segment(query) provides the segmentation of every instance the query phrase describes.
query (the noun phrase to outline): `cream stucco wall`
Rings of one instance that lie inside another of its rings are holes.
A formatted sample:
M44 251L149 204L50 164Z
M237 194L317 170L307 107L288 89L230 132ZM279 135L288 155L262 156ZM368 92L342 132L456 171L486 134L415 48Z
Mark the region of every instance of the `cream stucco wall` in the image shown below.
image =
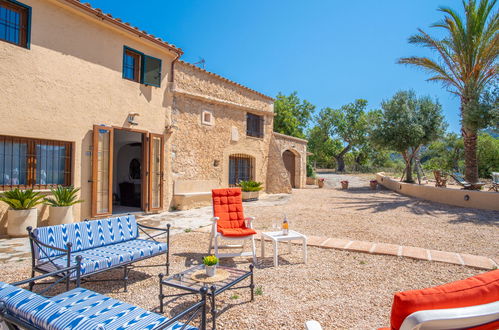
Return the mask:
M378 183L389 189L402 194L427 200L461 207L466 207L499 211L499 193L495 192L455 189L414 184L404 183L389 177L382 173L376 173L376 179Z
M31 46L29 50L4 42L0 42L0 106L2 117L0 124L0 134L7 135L58 140L74 142L73 169L73 184L81 189L81 196L86 202L76 206L76 219L82 219L90 216L91 187L91 162L92 124L128 127L127 116L131 111L141 113L136 128L154 133L165 134L165 126L170 123L172 97L168 87L171 64L176 55L165 48L135 36L61 2L53 0L22 0L25 4L32 7ZM162 60L162 84L160 88L142 85L122 78L123 45L131 47ZM0 235L5 229L5 213L0 210ZM165 175L165 187L171 187L171 177ZM167 175L171 157L165 157ZM164 197L166 202L169 198L167 192ZM170 143L166 138L166 149Z

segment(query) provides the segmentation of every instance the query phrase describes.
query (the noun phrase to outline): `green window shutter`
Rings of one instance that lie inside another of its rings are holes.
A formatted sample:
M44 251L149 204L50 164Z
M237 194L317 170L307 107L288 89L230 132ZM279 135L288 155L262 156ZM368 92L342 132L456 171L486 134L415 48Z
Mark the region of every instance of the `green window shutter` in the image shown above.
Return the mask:
M162 63L160 59L151 56L143 55L142 58L142 83L146 85L150 85L160 87L161 81L161 65Z

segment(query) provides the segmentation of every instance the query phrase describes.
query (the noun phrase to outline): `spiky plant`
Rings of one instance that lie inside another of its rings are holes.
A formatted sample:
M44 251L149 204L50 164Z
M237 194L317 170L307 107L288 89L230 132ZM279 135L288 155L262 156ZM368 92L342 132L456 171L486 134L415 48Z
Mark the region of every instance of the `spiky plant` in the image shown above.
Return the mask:
M499 38L498 34L499 22L499 15L498 11L492 12L497 0L471 0L463 1L465 17L461 17L457 11L447 7L440 7L439 11L446 15L443 20L432 25L432 27L445 29L445 36L441 39L434 38L419 28L419 33L410 37L409 42L429 49L437 53L438 59L434 60L427 57L409 57L400 59L398 63L413 65L423 69L432 76L427 80L441 82L451 92L460 97L461 130L464 142L466 168L465 173L466 180L473 183L478 182L477 145L477 136L478 130L487 126L492 118L493 106L481 102L485 92L494 81L497 83L497 58L499 54Z
M25 190L21 190L17 188L10 191L3 192L3 196L0 197L0 201L2 201L9 205L13 210L24 210L31 209L40 204L43 203L43 197L39 192L35 192L31 189Z
M55 207L59 207L70 206L79 203L83 202L83 200L77 200L77 194L80 188L75 188L72 186L65 187L58 185L55 189L51 189L51 194L52 192L53 197L45 198L44 200L46 204Z
M238 184L241 186L242 191L247 192L252 192L259 191L263 189L262 184L264 183L253 181L254 180L249 180L247 181L242 181Z

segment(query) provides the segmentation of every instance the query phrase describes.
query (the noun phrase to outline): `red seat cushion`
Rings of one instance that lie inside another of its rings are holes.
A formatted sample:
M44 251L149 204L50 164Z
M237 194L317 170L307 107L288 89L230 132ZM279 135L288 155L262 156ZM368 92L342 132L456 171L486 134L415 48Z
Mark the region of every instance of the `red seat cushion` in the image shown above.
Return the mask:
M242 200L242 193L241 188L229 188L225 189L212 189L213 210L214 216L220 218L217 222L217 231L226 236L246 236L256 234L254 230L246 227L245 218L243 211Z
M252 235L256 234L256 231L250 228L237 228L231 229L219 228L218 230L223 236L234 237L239 237Z
M399 329L405 318L416 311L453 308L466 307L491 303L499 300L499 269L462 280L435 287L419 290L413 290L402 292L395 294L391 314L391 329L395 330Z

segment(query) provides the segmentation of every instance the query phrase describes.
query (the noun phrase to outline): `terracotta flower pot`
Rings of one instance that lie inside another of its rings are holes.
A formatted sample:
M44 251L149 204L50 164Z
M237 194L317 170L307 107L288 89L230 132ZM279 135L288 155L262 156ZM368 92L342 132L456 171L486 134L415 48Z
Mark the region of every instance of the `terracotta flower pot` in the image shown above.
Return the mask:
M26 229L29 225L30 227L37 228L38 212L37 208L31 208L33 209L22 210L18 210L8 209L8 219L7 234L12 237L21 237L29 235Z
M50 209L48 222L50 226L55 225L66 224L73 223L73 206L65 206L57 207L51 206Z
M371 180L370 183L370 187L372 190L376 190L377 188L378 183L377 180Z
M318 184L317 182L319 188L323 188L324 186L324 180L318 180Z
M347 181L341 181L342 190L343 189L348 189L349 182Z
M249 192L243 191L242 194L242 200L245 202L255 201L259 199L259 191L253 191Z

